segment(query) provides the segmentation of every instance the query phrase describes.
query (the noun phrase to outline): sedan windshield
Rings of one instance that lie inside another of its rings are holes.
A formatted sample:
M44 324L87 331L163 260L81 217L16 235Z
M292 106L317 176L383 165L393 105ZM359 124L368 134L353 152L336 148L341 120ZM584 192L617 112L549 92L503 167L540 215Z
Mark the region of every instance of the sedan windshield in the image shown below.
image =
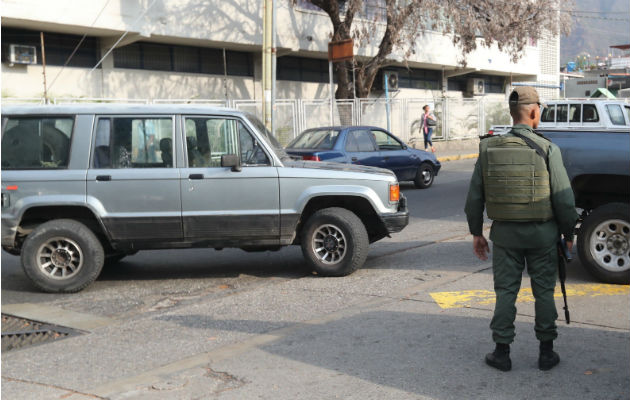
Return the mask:
M327 129L325 130L310 130L304 132L290 143L286 148L297 149L311 149L328 150L332 149L339 134L338 130Z

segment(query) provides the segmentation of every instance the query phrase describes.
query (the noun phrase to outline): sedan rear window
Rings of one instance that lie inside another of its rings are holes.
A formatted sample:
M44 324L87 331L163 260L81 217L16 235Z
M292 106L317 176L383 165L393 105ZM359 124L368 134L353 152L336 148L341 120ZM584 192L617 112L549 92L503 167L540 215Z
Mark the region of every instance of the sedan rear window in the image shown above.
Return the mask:
M329 129L331 130L321 130L305 131L288 145L287 148L296 149L310 149L329 150L333 148L339 134L338 130Z
M25 169L54 169L67 168L69 160L71 138L74 119L69 117L9 117L6 124L1 143L2 170Z

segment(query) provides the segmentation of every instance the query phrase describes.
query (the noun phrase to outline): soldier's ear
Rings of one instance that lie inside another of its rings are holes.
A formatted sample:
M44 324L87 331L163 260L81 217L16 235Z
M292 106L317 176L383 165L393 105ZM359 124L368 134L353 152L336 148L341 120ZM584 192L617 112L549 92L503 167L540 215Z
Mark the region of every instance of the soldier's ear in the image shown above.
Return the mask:
M535 107L531 107L529 112L529 116L531 120L536 120L537 118L538 107L535 104Z

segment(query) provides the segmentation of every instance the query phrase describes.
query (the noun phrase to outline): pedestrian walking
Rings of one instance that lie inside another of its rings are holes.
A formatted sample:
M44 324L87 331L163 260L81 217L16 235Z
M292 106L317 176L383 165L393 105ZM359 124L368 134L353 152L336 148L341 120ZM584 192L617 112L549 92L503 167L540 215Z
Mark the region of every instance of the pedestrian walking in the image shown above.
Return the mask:
M496 301L494 314L490 324L495 350L484 358L487 364L502 371L511 370L510 346L515 336L516 299L520 289L523 270L526 264L535 301L535 334L540 343L538 365L540 370L549 370L560 362L559 355L553 351L553 343L557 336L557 314L554 297L559 257L556 245L562 233L570 251L577 217L574 197L559 148L534 130L539 125L541 104L537 91L531 87L518 87L510 94L509 105L514 124L509 133L480 140L479 155L471 180L465 208L470 231L473 236L473 251L480 260L487 260L490 250L482 230L484 206L492 223L490 239L493 243L492 264Z
M437 120L434 114L430 112L430 105L424 105L423 108L424 113L421 118L420 125L420 129L423 134L424 140L424 149L426 152L429 146L431 151L436 152L431 139L434 127L437 125Z

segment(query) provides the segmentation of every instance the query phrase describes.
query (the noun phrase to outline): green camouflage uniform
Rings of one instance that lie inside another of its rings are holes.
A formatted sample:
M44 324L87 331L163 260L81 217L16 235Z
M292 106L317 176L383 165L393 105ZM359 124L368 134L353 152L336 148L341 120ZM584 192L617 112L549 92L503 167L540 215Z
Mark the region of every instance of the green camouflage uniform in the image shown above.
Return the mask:
M515 301L520 288L523 269L526 263L535 301L535 325L536 337L541 341L554 340L557 336L556 318L557 314L554 297L558 263L556 245L560 233L572 241L575 224L578 217L575 207L574 197L559 149L555 144L545 143L548 147L548 165L552 205L554 218L543 222L525 222L493 221L489 239L493 242L492 261L496 302L494 315L490 325L495 343L511 344L515 335L514 321L516 314ZM482 164L486 154L481 153L475 167L471 180L465 208L470 231L473 235L481 236L485 201ZM512 130L539 143L546 141L528 126L519 124L514 126Z

